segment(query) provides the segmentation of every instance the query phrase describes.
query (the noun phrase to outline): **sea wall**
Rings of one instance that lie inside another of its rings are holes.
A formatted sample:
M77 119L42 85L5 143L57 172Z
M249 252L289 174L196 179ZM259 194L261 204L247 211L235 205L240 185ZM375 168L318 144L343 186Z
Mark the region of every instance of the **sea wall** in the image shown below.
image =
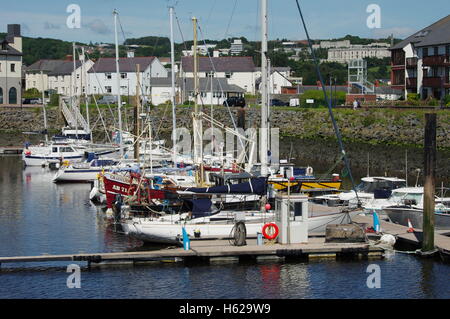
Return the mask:
M425 118L425 113L431 111L413 110L373 109L360 109L355 111L351 109L335 109L334 114L344 140L355 142L362 142L371 144L406 145L422 146L423 141ZM330 117L327 109L272 108L270 114L270 126L280 128L281 135L309 139L335 139L335 134ZM41 109L35 108L23 109L0 109L0 133L19 134L25 131L39 131L43 129L43 113ZM172 130L172 116L170 107L160 106L153 109L150 114L153 120L153 128L162 134L169 134ZM450 110L436 111L438 115L437 144L440 148L450 148ZM222 107L215 107L213 111L214 118L228 126L232 126L231 113L237 123L237 108L229 109ZM47 108L47 123L50 131L59 131L64 124L62 117L57 108ZM177 107L177 127L192 128L191 107ZM260 125L260 109L256 108L246 109L246 122L248 127ZM113 115L117 120L117 112L106 108L101 110L102 117L106 127L110 130L118 125L114 125ZM96 133L100 134L104 131L102 121L97 110L91 110L90 115L90 121ZM133 110L129 108L124 110L124 125L131 127L133 120ZM209 106L204 108L204 112L211 115ZM208 123L204 121L204 127L209 127Z

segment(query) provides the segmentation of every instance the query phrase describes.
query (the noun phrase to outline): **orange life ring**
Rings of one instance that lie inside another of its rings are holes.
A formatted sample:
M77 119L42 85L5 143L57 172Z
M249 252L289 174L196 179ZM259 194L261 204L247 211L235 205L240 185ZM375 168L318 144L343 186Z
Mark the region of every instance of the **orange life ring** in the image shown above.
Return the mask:
M271 240L275 239L278 235L279 234L279 230L278 226L274 223L267 223L269 224L265 224L262 229L262 233L266 239ZM274 230L273 234L268 234L267 229L269 228L273 228Z

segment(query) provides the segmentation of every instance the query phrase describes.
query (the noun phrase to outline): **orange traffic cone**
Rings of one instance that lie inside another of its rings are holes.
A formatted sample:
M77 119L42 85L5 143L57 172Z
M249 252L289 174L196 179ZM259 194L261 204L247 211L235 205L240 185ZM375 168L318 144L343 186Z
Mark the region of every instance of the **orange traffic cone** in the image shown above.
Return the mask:
M407 232L410 233L414 233L414 229L411 223L410 219L408 219L408 228Z

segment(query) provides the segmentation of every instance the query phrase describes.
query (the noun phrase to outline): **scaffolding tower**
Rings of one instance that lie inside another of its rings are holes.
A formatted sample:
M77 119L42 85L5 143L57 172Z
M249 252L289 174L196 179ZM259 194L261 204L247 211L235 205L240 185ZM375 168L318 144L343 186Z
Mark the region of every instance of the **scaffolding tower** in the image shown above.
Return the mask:
M367 61L362 59L358 59L356 60L351 60L348 66L348 80L349 84L348 87L348 94L355 94L351 91L355 88L361 91L357 94L373 94L375 91L375 85L367 80Z

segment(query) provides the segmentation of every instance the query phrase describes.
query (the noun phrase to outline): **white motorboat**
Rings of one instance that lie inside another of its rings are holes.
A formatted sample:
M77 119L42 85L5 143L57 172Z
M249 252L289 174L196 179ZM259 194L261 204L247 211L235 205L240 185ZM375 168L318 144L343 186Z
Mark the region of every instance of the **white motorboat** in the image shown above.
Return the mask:
M410 221L413 227L416 228L422 229L423 223L424 187L411 187L409 188L403 188L395 190L387 201L385 206L382 207L382 210L389 218L393 222L401 225L408 226L408 221ZM450 198L435 198L435 228L439 230L444 229L450 229L450 209L447 204L450 203Z
M74 163L67 166L64 165L60 167L58 171L53 178L53 182L91 182L95 181L100 173L109 171L120 166L121 167L131 166L133 164L121 164L119 161L111 159L94 159L89 162L78 163Z
M357 207L357 198L363 207L367 205L375 199L387 199L391 194L394 189L401 188L406 186L406 180L394 177L365 177L361 179L361 183L356 188L358 198L354 190L340 193L314 197L313 201L319 203L326 204L330 206L344 206Z

